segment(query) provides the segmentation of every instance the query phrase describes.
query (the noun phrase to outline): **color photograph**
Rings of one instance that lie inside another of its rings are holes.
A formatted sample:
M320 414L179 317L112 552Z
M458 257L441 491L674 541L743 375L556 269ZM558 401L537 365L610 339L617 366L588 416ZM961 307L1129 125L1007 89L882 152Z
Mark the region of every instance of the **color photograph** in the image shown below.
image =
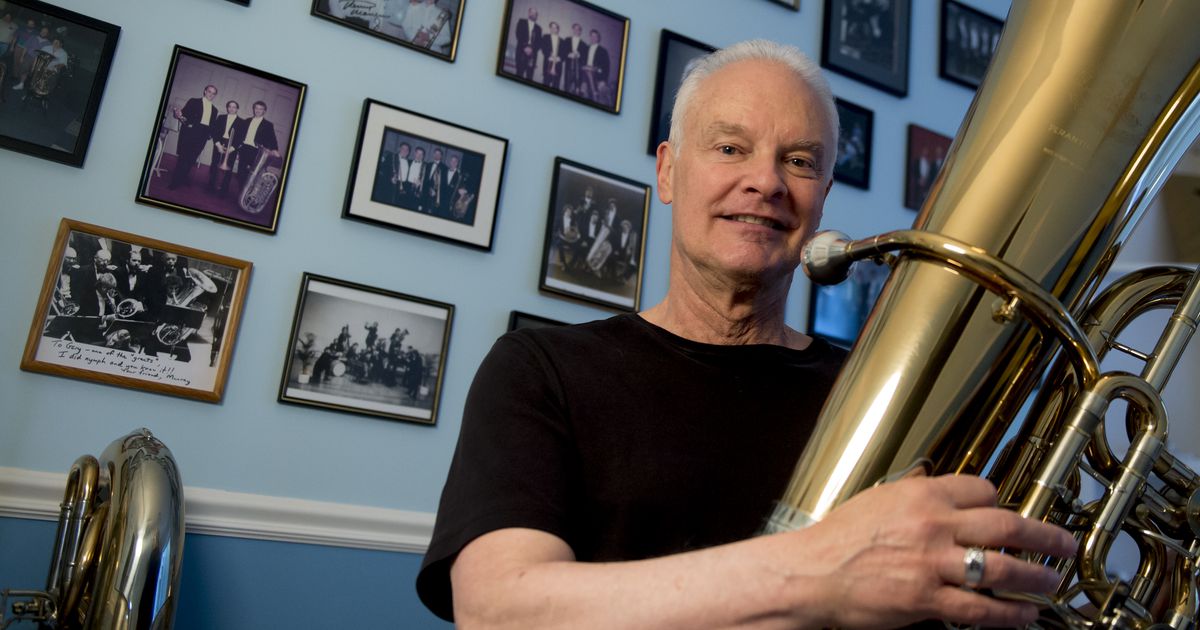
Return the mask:
M428 54L446 61L454 62L465 0L314 0L311 11L312 15L329 20L370 35Z

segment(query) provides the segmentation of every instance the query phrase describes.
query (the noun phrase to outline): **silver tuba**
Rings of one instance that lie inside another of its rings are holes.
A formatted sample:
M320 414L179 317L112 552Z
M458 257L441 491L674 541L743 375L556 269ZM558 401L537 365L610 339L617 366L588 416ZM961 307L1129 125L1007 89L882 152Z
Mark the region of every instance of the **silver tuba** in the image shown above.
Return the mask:
M805 251L805 271L817 282L837 281L854 260L874 259L892 264L892 271L822 411L814 434L766 528L769 533L805 527L866 487L920 464L933 473L984 474L998 486L1002 505L1031 518L1053 521L1077 533L1079 554L1054 566L1066 575L1057 595L1043 603L1043 626L1192 628L1200 611L1196 556L1200 551L1200 477L1166 450L1167 419L1160 392L1200 316L1200 282L1194 269L1160 268L1137 273L1092 300L1124 241L1200 128L1200 40L1194 31L1200 17L1198 2L1074 2L1067 0L1016 0L989 70L913 228L853 241L831 232L816 236ZM1176 311L1153 352L1138 353L1146 364L1142 374L1102 373L1098 362L1121 328L1141 312L1162 307ZM1103 564L1115 537L1124 531L1142 551L1136 577L1127 583L1108 577ZM1128 403L1129 450L1117 456L1104 435L1104 412L1115 398ZM1106 490L1101 500L1084 501L1080 477L1092 477ZM1021 424L1021 408L1039 386L1038 398Z
M259 214L271 200L274 193L280 182L280 170L273 166L268 166L268 162L272 155L272 151L263 146L259 146L254 167L239 197L239 206L246 212L252 214Z
M185 532L183 488L174 458L167 447L144 427L112 442L98 459L90 455L79 456L69 473L45 591L13 590L0 591L0 629L19 621L37 622L45 629L89 629L168 630L172 624L177 603Z

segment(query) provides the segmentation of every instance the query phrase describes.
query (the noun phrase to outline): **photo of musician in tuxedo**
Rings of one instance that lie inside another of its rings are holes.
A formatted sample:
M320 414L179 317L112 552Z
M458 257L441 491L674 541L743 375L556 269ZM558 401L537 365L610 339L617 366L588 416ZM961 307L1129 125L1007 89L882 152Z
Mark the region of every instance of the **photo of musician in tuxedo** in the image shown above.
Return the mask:
M497 74L617 113L619 109L620 86L626 52L628 19L581 0L508 0L503 43L497 69ZM561 25L570 25L570 34L563 37ZM545 29L540 25L544 22L549 25Z
M162 101L162 115L155 128L144 168L138 201L171 209L203 214L250 227L273 231L277 221L305 85L177 47ZM190 185L194 182L205 182L204 186Z
M484 155L470 150L392 129L386 128L382 139L371 197L371 201L467 225L473 225L480 183L479 174L483 172Z

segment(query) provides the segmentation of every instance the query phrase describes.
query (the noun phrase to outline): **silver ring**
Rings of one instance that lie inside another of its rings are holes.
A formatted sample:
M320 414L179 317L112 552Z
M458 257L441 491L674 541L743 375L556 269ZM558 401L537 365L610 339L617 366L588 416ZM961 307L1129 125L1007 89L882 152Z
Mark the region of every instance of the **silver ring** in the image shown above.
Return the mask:
M965 580L964 585L969 588L976 588L982 583L985 569L985 553L983 549L979 547L968 547L965 552L963 560L965 571Z

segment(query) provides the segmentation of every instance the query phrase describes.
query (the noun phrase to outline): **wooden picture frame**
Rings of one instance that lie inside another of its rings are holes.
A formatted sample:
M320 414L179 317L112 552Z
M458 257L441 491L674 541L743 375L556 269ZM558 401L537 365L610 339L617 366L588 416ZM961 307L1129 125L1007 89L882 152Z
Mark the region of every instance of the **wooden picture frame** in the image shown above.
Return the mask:
M694 60L715 51L714 47L666 29L661 30L653 107L647 150L648 154L655 155L660 143L668 140L675 96L681 82Z
M0 106L5 112L0 118L0 147L81 168L84 164L121 30L119 26L36 0L9 0L4 11L0 11Z
M624 81L630 22L628 18L582 0L507 0L500 40L496 71L498 75L614 114L619 114ZM552 32L558 26L557 43Z
M907 141L905 189L904 206L910 210L919 211L933 185L949 151L953 139L918 125L910 124L908 128Z
M648 185L557 156L554 164L553 179L539 282L539 289L622 311L635 312L639 309L644 267L645 235L647 231L650 193Z
M213 402L222 400L252 267L249 262L65 218L60 223L20 365L26 370Z
M890 266L864 261L854 265L847 279L835 285L822 285L811 283L808 326L810 333L820 336L841 347L850 348L857 338L879 295L881 289L891 270Z
M1000 38L1004 25L1004 21L955 0L943 0L940 13L939 64L939 77L971 89L977 89L982 81Z
M465 0L437 0L431 5L423 3L414 7L405 2L401 3L391 0L312 0L311 15L348 27L368 35L427 54L447 62L454 62L458 46Z
M897 0L882 4L856 3L851 0L825 0L821 56L821 66L900 97L907 96L908 87L909 45L911 10L911 0Z
M278 398L281 402L435 426L454 313L453 305L306 272L302 277Z
M834 180L861 189L868 190L870 186L870 172L873 142L873 111L840 98L835 98L840 124L837 158L834 167Z
M307 85L176 44L173 51L167 77L150 135L150 140L135 200L140 203L202 216L273 234L277 229Z
M405 231L485 251L491 251L495 231L508 144L507 139L420 114L371 99L365 99L342 215L346 218Z

